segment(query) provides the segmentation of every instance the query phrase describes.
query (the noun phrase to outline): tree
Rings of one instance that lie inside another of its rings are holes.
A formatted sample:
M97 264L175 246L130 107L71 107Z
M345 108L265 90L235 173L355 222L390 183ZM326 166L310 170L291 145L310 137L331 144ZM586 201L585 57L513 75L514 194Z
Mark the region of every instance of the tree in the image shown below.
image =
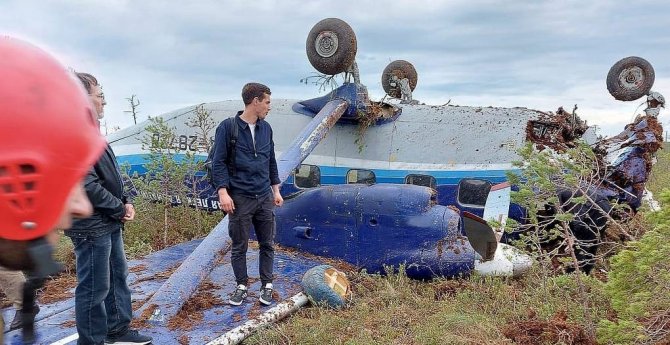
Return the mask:
M134 124L137 124L137 116L139 112L138 109L139 104L140 106L140 100L134 94L130 97L125 99L129 102L131 109L123 112L130 113L131 113L134 121Z

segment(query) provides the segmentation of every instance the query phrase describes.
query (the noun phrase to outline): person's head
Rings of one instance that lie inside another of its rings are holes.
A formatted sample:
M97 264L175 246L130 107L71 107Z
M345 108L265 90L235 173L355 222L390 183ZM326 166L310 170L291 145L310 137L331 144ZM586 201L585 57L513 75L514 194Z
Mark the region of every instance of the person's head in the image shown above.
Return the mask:
M83 177L99 157L106 143L94 121L91 103L84 89L75 76L44 51L23 41L6 36L0 38L0 149L0 265L10 268L30 270L34 268L29 252L36 242L40 242L57 228L66 228L70 226L73 217L86 217L93 211L82 187Z
M270 98L271 93L270 89L265 85L258 83L247 83L242 90L242 98L245 105L245 112L249 111L259 119L264 120L270 110L271 96Z
M92 75L88 73L76 72L76 75L79 79L86 90L93 105L96 112L97 119L99 120L104 117L104 107L106 104L105 98L97 79Z

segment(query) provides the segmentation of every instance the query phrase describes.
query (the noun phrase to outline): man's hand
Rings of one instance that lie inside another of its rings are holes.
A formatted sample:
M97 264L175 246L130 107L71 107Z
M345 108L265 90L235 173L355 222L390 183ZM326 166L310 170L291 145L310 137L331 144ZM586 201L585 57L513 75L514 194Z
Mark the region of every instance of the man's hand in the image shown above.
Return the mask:
M133 205L131 204L125 204L126 213L125 214L121 221L123 222L130 221L134 220L135 214L135 210Z
M273 194L274 198L274 202L275 206L280 207L283 205L283 199L279 190L279 185L273 185L271 187Z
M234 203L232 199L228 194L226 188L220 188L218 191L220 206L221 204L221 209L228 214L230 214L234 213L235 208Z

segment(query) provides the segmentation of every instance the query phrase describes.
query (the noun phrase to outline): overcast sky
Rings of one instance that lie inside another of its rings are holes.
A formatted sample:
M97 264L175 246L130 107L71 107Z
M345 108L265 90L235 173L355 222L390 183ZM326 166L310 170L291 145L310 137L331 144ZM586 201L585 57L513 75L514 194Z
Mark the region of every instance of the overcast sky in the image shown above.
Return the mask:
M412 62L420 77L413 97L428 104L451 104L481 106L527 107L545 111L555 111L560 105L570 109L577 103L579 115L600 127L605 134L615 134L631 121L641 100L632 102L615 101L607 92L605 80L609 68L619 59L633 55L645 58L655 67L656 81L653 89L670 97L670 2L605 0L587 1L477 1L473 0L425 1L367 1L363 0L295 1L198 1L137 0L67 1L0 0L0 32L27 39L51 51L67 66L97 75L107 99L106 118L109 126L126 127L132 125L127 98L134 94L140 99L140 119L203 102L239 99L241 86L248 81L260 81L272 88L273 98L311 98L320 95L318 86L301 84L300 79L315 73L305 55L306 36L314 24L324 18L337 17L349 23L356 32L358 43L357 60L363 81L375 101L383 96L380 79L382 70L392 60L402 59ZM662 122L668 127L670 111L661 112Z

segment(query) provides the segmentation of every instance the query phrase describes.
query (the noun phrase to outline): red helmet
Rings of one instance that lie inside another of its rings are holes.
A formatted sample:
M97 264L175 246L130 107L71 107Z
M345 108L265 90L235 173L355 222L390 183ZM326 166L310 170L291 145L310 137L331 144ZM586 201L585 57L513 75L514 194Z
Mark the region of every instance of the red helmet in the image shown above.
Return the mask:
M12 240L30 240L44 236L57 224L71 190L81 179L99 157L106 144L93 119L91 103L82 85L69 71L43 50L15 38L0 36L0 238Z

